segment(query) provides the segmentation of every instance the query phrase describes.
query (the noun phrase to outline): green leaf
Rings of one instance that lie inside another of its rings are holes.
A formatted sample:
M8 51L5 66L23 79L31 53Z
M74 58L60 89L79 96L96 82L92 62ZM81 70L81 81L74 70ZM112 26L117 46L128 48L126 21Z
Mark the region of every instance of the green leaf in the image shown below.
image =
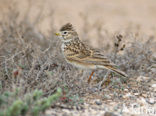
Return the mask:
M23 102L20 100L15 100L17 101L13 101L15 102L9 107L7 112L8 116L17 116L21 114L22 106L23 106Z

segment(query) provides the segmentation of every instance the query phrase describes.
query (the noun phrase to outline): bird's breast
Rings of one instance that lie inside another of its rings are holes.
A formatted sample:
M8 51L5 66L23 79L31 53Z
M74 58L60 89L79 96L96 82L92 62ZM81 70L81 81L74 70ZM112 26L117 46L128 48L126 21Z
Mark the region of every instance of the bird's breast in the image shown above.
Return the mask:
M63 43L61 46L61 50L64 52L65 47L67 46Z

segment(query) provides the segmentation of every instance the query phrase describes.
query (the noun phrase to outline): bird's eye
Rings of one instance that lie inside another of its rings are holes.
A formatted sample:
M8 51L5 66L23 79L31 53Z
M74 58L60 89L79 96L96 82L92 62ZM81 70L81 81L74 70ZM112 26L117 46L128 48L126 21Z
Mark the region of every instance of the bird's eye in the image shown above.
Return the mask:
M67 32L62 33L65 34L67 34Z

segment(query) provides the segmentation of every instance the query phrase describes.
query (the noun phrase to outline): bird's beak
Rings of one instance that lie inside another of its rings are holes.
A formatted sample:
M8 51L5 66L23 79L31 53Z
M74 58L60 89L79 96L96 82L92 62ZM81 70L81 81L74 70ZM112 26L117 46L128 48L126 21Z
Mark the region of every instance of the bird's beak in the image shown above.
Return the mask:
M55 33L56 36L60 36L62 34L58 33Z

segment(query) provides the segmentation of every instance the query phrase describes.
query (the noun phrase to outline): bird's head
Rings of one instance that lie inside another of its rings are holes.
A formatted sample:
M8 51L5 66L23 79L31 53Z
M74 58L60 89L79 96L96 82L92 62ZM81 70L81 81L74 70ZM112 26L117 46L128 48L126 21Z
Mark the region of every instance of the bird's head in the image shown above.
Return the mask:
M57 38L60 38L63 42L67 42L72 40L76 38L78 38L78 34L77 33L74 29L72 25L73 24L68 23L66 24L61 27L59 32L54 34L57 36L59 37Z

